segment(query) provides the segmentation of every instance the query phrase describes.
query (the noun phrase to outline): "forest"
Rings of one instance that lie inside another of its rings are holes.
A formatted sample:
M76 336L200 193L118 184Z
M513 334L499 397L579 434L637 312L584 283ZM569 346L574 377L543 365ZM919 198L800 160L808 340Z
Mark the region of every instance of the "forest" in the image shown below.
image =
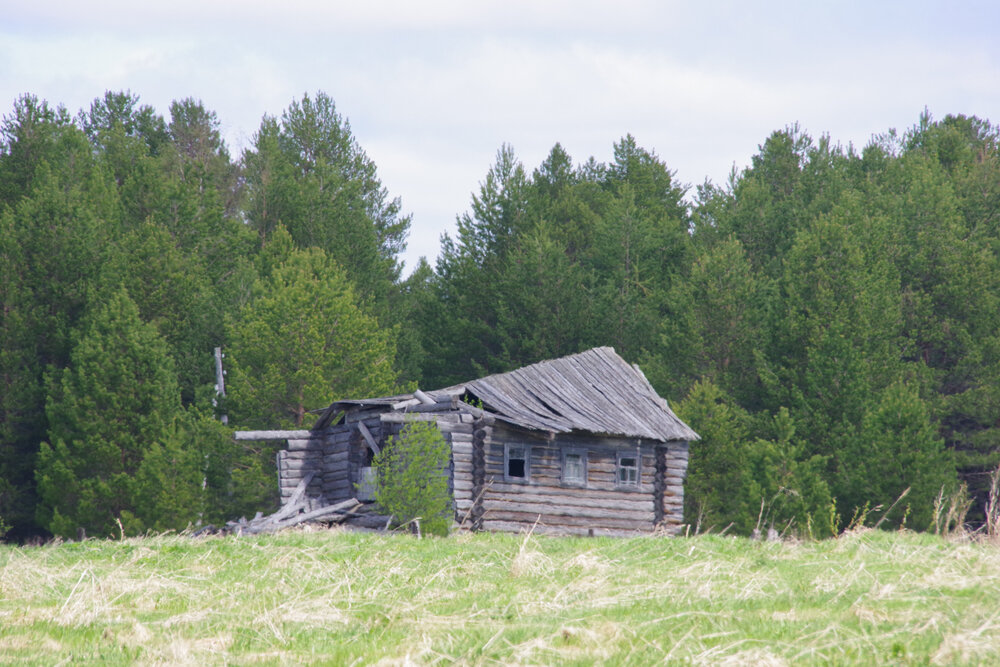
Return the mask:
M605 344L636 364L702 440L692 444L684 515L693 528L747 534L762 523L803 535L829 537L863 516L921 531L932 527L939 497L971 504L970 521L982 520L992 472L1000 457L1000 127L974 116L917 114L912 128L875 135L862 149L790 125L764 138L750 164L721 183L681 184L663 159L628 135L613 142L610 162L574 159L557 143L538 167L523 166L511 145L501 146L433 265L423 260L405 277L401 260L411 222L327 93L303 94L276 117L265 116L243 155L230 155L216 114L191 98L174 101L164 116L129 91L106 92L78 114L26 93L0 124L0 535L9 540L137 534L229 519L271 508L277 500L273 445L233 441L232 428L306 427L331 400L439 387ZM213 349L225 352L226 396L217 396Z

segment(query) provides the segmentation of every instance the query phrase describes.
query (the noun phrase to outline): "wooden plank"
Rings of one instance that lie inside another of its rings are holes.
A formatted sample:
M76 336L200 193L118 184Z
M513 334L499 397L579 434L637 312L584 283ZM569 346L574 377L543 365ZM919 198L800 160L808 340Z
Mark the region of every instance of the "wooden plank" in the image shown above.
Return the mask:
M379 405L377 407L361 410L347 412L345 416L345 425L351 425L357 422L377 418L386 411L390 407L387 405Z
M312 439L301 439L297 440L293 439L287 441L286 451L308 451L321 452L323 446L320 440Z
M380 416L380 420L384 423L396 423L401 424L410 421L427 421L431 422L436 421L438 417L433 413L385 413Z
M313 450L298 450L294 451L284 450L280 450L279 454L286 460L322 460L323 456L323 452L319 450Z
M606 518L594 518L575 516L542 515L530 512L509 512L488 510L483 520L520 522L529 526L533 525L537 520L539 525L593 528L632 530L644 530L651 531L653 527L652 516L647 520L630 520Z
M415 406L421 404L420 400L416 398L411 398L392 404L391 407L393 411L397 411L402 410L408 407Z
M271 431L235 431L234 438L238 441L282 440L295 439L300 440L314 438L313 431L303 430L273 430Z
M436 401L418 388L413 392L414 398L419 400L421 404L428 405L434 405Z
M377 456L380 452L380 448L369 430L363 421L357 423L358 429L368 446Z
M631 502L648 496L649 502L653 502L652 488L647 493L633 488L603 489L573 487L557 485L551 485L506 483L502 480L497 480L490 486L490 493L507 494L517 494L526 492L538 496L551 496L553 501L566 497L584 497L595 500L600 500L606 503L612 503L619 500Z
M319 461L310 459L306 460L284 460L281 465L283 471L301 471L306 470L315 471L319 469L320 467Z
M512 533L525 533L531 530L533 534L556 536L589 536L591 529L595 537L633 537L651 534L652 529L617 530L615 529L562 526L549 526L542 524L534 526L529 523L483 519L483 529L488 531Z
M547 516L570 517L583 517L592 519L653 520L653 507L651 501L639 504L630 503L628 508L613 506L601 505L592 501L586 504L572 505L566 503L556 504L545 502L531 502L532 499L526 498L515 501L508 499L501 499L488 494L483 498L483 507L488 510L495 511L520 512L531 514L541 514Z
M500 504L525 506L517 511L561 514L571 514L594 510L595 514L584 514L588 516L598 516L606 513L617 516L634 512L647 513L654 512L654 499L641 496L633 496L629 499L596 499L570 495L554 496L550 494L496 494L490 489L484 495L484 506L491 507Z

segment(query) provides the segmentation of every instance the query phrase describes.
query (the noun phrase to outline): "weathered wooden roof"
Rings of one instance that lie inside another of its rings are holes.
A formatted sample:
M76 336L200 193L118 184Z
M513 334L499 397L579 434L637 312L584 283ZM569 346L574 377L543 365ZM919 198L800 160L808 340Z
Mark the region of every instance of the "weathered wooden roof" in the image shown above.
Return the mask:
M699 439L698 435L672 412L666 401L658 395L638 367L627 363L609 347L601 347L557 359L539 362L510 372L493 375L426 393L443 407L449 399L469 393L483 402L484 409L496 418L526 429L558 433L580 431L617 436L636 437L662 441ZM335 413L353 406L386 406L394 410L418 403L413 394L371 399L338 401L325 410L317 425L326 425Z
M464 388L481 400L487 410L505 421L530 429L558 432L580 431L666 441L671 440L696 440L700 437L673 413L665 400L658 395L637 366L629 365L609 347L600 347L562 358L536 363L511 372L491 376L465 383Z

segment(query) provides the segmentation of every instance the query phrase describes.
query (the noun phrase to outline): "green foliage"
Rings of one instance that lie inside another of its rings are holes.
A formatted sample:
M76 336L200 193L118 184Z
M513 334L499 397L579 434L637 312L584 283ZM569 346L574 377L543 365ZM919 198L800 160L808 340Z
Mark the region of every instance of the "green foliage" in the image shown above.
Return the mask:
M108 532L109 518L121 518L126 529L167 528L254 512L274 502L273 446L238 446L201 411L213 392L212 347L226 348L231 397L223 407L243 427L308 426L312 410L337 397L386 394L406 386L440 386L605 344L641 365L660 394L682 402L706 442L692 445L688 517L746 532L762 521L822 535L835 523L829 510L838 506L845 517L887 506L908 486L912 491L888 520L922 528L938 489L964 481L974 502L970 520L982 521L988 474L1000 460L1000 128L978 117L922 115L912 129L877 136L858 153L791 126L767 136L749 165L722 185L705 182L690 197L661 159L628 135L613 145L611 160L576 163L558 143L533 172L503 145L433 268L424 261L403 281L398 260L409 225L330 97L320 92L294 100L278 118L265 117L249 149L234 163L221 137L219 118L195 99L175 100L166 119L130 91L108 91L75 116L32 95L21 96L0 123L0 514L19 540L52 525L71 535L78 514L90 512L89 530ZM145 348L164 370L144 379L142 388L174 378L162 416L126 396L110 362L112 333L99 351L92 320L123 284L138 314L117 314L117 328L145 332L122 349ZM89 422L98 409L116 417ZM99 510L113 497L121 511Z
M447 535L452 521L451 497L449 487L450 450L443 436L432 422L414 422L406 423L398 437L390 437L384 448L374 457L373 466L377 472L375 499L383 511L395 517L398 525L418 520L422 532L439 535Z
M888 508L905 489L911 489L904 501L910 508L907 525L919 530L931 528L935 498L943 490L946 495L952 492L958 485L951 453L945 450L944 443L931 422L929 409L913 388L895 383L879 395L863 418L857 437L850 448L839 455L839 472L837 488L843 489L840 495L846 506L857 506L865 501ZM890 525L899 525L901 512L888 518Z
M111 294L89 319L73 351L69 368L50 377L46 413L49 423L48 442L41 445L36 474L40 498L39 521L54 534L73 537L82 526L90 535L109 535L124 511L135 511L137 497L134 477L153 443L164 441L171 424L180 411L180 398L175 373L165 343L152 325L141 322L136 306L123 288Z
M315 418L309 411L326 406L336 398L376 396L390 394L395 385L393 332L380 328L378 321L359 308L354 290L344 271L319 248L291 250L286 259L255 284L252 299L229 325L229 400L227 404L233 422L247 427L306 426Z
M696 428L702 439L691 443L685 490L685 521L694 526L720 530L730 525L740 534L748 534L754 527L761 501L766 500L760 480L754 478L750 463L751 447L749 442L751 423L750 415L727 397L722 390L709 381L700 381L694 385L686 398L675 408L679 417Z
M395 257L404 247L410 217L401 215L399 199L391 199L378 178L375 164L366 155L352 135L349 122L338 113L333 100L321 91L313 97L306 95L290 104L280 119L265 117L251 147L244 155L248 222L257 230L263 245L280 224L288 229L298 248L318 247L325 251L342 266L362 298L375 298L380 309L399 276L399 265Z

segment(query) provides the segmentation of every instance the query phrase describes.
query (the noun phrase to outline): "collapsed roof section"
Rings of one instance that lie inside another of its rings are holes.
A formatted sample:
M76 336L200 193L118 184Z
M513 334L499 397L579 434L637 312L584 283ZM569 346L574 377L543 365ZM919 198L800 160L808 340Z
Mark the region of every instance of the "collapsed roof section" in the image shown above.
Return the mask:
M638 367L627 363L609 347L600 347L557 359L539 362L510 372L492 375L439 390L379 398L336 401L323 411L314 429L326 428L341 412L355 406L369 408L385 407L387 411L401 412L446 410L459 405L465 397L482 402L482 409L496 419L524 429L553 433L582 431L605 435L642 438L659 441L696 440L700 437L673 413L664 399L658 395Z

